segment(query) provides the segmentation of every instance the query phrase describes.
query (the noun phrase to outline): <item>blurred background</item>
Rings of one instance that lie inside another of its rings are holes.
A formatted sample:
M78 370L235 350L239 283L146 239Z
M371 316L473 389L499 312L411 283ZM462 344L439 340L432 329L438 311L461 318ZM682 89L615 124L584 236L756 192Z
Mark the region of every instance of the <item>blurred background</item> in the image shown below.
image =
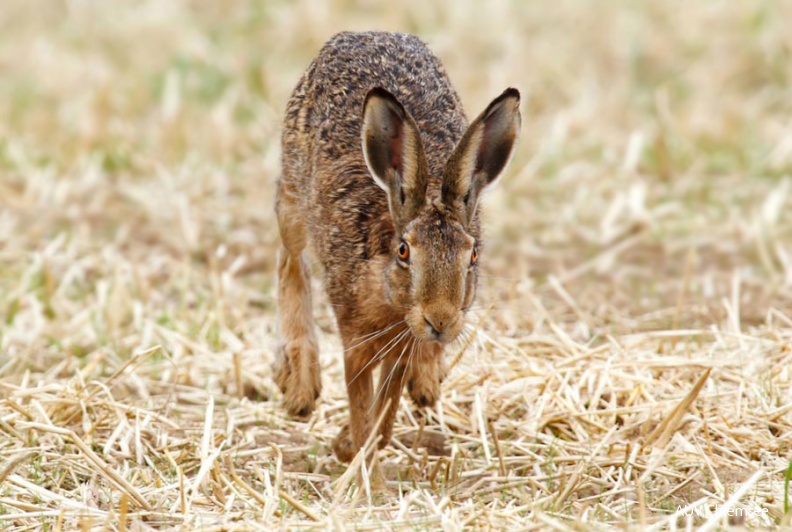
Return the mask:
M486 206L491 249L485 268L491 275L482 301L500 306L506 331L529 330L535 325L523 295L537 294L558 320L581 325L584 338L598 330L627 330L728 320L724 297L740 307L741 319L761 323L770 307L787 303L792 275L787 175L792 167L791 91L792 5L782 2L540 2L414 1L385 3L360 1L71 1L13 0L4 2L0 20L0 306L10 329L3 334L2 347L17 345L17 336L58 338L65 345L90 346L128 334L131 321L173 322L188 332L241 337L242 321L270 318L272 273L276 236L272 214L273 183L277 173L282 112L290 91L324 41L337 31L375 29L407 31L420 35L444 62L471 117L506 86L515 85L524 92L524 127L519 151L503 185L490 195ZM562 294L576 293L573 307Z
M1 419L25 434L28 420L68 427L89 443L161 511L159 524L207 524L184 507L183 480L206 515L276 516L301 520L305 515L280 504L262 473L321 514L342 469L328 447L347 414L335 322L315 276L316 313L321 335L324 391L318 410L307 424L285 418L270 374L275 326L273 291L277 230L272 210L282 116L290 92L323 43L337 31L380 29L417 33L442 60L471 118L508 85L523 93L523 131L518 151L502 184L485 198L486 247L473 345L454 347L439 417L430 414L427 430L444 436L454 458L408 459L410 442L386 450L385 462L427 486L443 473L453 505L426 490L399 502L408 516L442 511L444 523L523 526L526 516L553 510L583 521L618 524L640 519L630 471L655 469L654 457L635 454L648 431L689 391L707 366L716 369L682 425L661 469L640 477L653 517L706 495L722 502L759 467L768 473L750 495L780 518L781 475L788 462L792 269L792 214L789 209L792 162L792 1L534 1L168 0L4 0L0 12L0 389L17 403L0 402ZM116 508L119 492L62 436L35 432L0 442L0 463L19 457L1 493L58 514L62 500L24 484L25 477L90 508ZM267 500L241 495L232 505L227 460L213 470L210 484L195 479L207 456L224 445L241 475ZM514 491L481 490L484 474L519 478ZM397 437L423 430L406 403L397 421ZM498 473L484 418L507 454ZM503 513L499 497L523 506ZM680 491L680 479L696 479Z

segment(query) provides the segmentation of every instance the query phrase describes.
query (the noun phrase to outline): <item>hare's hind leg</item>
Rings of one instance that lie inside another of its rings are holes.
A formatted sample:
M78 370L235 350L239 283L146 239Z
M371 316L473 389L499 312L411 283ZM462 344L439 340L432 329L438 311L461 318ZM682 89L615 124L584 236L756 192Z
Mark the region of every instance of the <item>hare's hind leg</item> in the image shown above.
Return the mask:
M303 254L307 241L304 217L296 209L289 195L282 192L284 184L280 181L276 208L282 244L278 252L277 267L277 288L278 328L280 344L273 369L274 379L284 394L284 404L289 413L296 416L305 416L312 412L321 390L320 370L317 344L312 313L310 282Z

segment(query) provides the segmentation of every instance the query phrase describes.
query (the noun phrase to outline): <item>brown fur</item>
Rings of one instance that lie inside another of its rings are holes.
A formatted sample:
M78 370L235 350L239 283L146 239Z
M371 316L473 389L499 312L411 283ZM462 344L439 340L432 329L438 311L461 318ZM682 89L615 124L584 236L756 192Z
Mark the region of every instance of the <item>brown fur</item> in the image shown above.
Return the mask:
M333 447L339 459L349 461L365 441L387 398L391 405L380 430L380 447L388 443L405 379L412 397L421 407L435 404L444 372L443 345L455 340L463 329L465 315L475 296L478 265L471 263L474 247L480 252L478 206L479 192L499 176L511 155L519 130L519 94L512 88L501 94L469 128L460 101L439 61L418 38L398 33L340 33L327 42L298 84L288 104L282 141L282 174L278 182L276 209L282 242L278 263L278 305L281 342L274 373L289 412L300 417L312 412L321 387L309 281L302 253L309 244L323 267L325 289L334 309L344 347L345 374L350 404L350 423L339 435ZM380 385L373 389L372 368L382 362ZM409 252L408 262L397 258L403 241Z

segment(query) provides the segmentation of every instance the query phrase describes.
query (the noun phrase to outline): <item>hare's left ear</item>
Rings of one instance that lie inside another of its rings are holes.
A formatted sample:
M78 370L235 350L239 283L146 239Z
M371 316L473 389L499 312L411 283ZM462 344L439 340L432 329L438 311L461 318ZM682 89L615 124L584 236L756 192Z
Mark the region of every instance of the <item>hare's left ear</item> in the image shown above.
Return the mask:
M399 232L415 217L425 201L428 178L428 172L426 158L417 127L413 119L393 94L382 88L376 86L367 93L364 105L362 131L362 149L366 164L373 179L388 195L389 207L395 227Z
M485 111L478 116L468 128L449 159L444 172L442 188L442 200L445 205L454 209L465 223L470 223L474 216L481 191L496 181L503 171L512 157L520 131L521 119L519 110L520 94L515 88L509 88L489 104Z

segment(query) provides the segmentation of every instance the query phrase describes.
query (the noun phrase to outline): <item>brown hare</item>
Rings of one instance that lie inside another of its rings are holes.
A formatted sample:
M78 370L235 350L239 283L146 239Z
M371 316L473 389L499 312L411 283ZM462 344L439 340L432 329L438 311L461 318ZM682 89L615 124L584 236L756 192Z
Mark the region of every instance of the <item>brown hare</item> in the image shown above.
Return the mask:
M351 419L332 445L339 460L350 461L365 442L389 398L389 407L380 426L380 448L389 442L405 379L414 401L423 407L435 404L444 372L443 347L458 338L475 295L481 250L478 204L482 191L500 176L513 154L521 123L518 90L510 88L497 97L469 126L459 99L437 57L416 36L382 32L344 33L331 37L300 80L287 105L282 142L282 173L277 184L276 211L282 243L277 268L278 327L281 341L273 371L289 413L303 417L312 411L321 388L317 343L312 315L310 281L303 253L308 244L322 266L326 292L333 307L344 348L344 364ZM377 391L372 384L372 369L382 363Z

